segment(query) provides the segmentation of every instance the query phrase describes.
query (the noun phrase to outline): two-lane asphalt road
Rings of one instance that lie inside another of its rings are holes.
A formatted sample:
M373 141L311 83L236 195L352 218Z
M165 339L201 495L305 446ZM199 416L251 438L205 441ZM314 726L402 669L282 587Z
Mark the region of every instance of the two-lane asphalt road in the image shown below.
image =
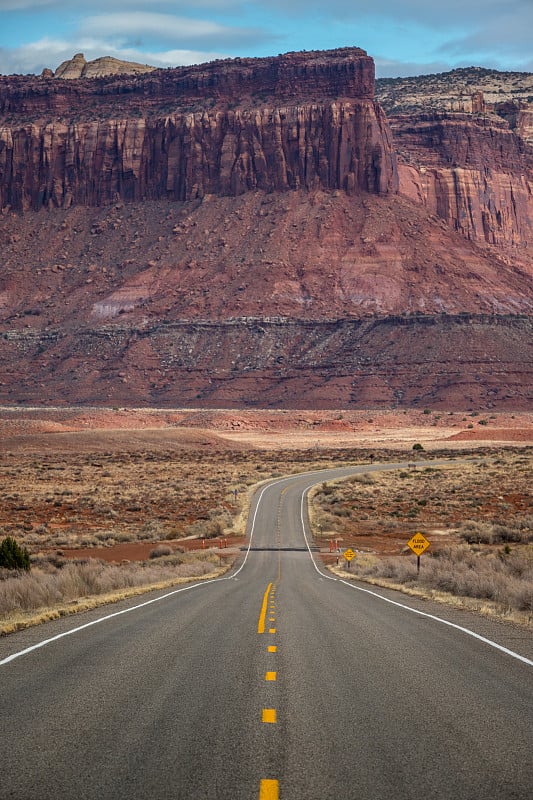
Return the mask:
M218 580L163 593L59 621L0 640L0 800L122 800L258 800L389 800L531 798L533 786L533 644L531 636L509 627L360 584L335 579L314 562L306 545L304 492L316 482L353 472L374 468L335 470L281 479L260 490L250 513L251 548L230 575Z

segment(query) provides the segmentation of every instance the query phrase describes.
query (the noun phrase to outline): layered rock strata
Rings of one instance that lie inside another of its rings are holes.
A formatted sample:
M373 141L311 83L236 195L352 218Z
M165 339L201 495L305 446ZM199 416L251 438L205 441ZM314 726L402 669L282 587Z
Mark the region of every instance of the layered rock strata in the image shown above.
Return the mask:
M338 320L237 319L219 323L203 322L131 327L118 325L96 329L81 328L74 339L67 339L61 330L12 332L4 342L0 362L4 377L0 385L0 403L60 404L121 405L172 407L233 407L246 406L300 408L391 407L406 406L469 410L492 409L528 409L533 391L533 323L529 317L456 316Z
M533 392L532 312L533 296L531 149L507 119L444 113L392 118L392 133L374 96L373 62L362 50L350 49L325 53L290 54L276 59L247 59L135 76L64 80L49 77L0 79L0 245L2 252L0 279L0 402L166 405L377 406L421 404L444 408L527 408Z

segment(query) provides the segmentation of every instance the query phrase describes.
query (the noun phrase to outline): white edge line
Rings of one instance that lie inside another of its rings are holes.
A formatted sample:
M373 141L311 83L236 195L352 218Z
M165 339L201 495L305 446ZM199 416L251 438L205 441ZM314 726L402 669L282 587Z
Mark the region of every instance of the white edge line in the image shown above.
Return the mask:
M343 579L338 579L339 582L351 588L371 595L386 602L411 612L446 625L462 632L485 643L494 648L530 666L533 666L533 661L487 638L480 635L469 629L439 617L408 606L388 598L368 589L357 586Z
M343 579L328 575L321 571L317 565L309 545L305 529L304 514L304 502L311 487L309 487L302 492L301 501L301 517L302 529L304 537L313 565L318 573L322 577L339 582L350 588L370 595L378 599L418 615L443 624L460 631L530 666L533 666L533 661L469 629L434 615L424 612L388 598L374 591L360 587Z
M338 581L336 577L326 574L320 570L312 553L306 533L306 528L304 518L304 503L307 497L308 491L313 487L309 487L302 491L301 500L301 506L300 511L302 530L305 542L313 565L315 569L320 576L329 580Z
M130 612L160 601L178 593L182 592L211 583L228 578L215 578L201 583L191 584L181 588L172 591L160 596L120 611L114 612L82 625L56 635L15 653L1 660L0 661L0 666L5 664L57 640L76 633L99 623Z

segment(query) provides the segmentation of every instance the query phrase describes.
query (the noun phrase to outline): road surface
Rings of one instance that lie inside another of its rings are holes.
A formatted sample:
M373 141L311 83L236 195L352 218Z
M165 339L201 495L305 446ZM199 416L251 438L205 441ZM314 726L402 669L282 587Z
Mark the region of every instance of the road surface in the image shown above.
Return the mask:
M533 639L528 632L360 583L333 579L312 557L306 546L304 492L313 484L348 472L338 470L279 479L257 494L250 513L251 548L224 579L154 594L24 631L0 640L0 800L277 800L464 800L530 800L533 786Z

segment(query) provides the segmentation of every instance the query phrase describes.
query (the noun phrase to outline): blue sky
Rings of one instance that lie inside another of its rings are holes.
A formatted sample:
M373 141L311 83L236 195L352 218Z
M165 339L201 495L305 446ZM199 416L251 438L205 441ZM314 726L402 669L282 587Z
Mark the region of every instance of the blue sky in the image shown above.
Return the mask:
M506 70L533 71L533 0L323 0L152 0L68 0L0 0L0 74L23 73L40 73L44 67L56 68L62 61L81 51L89 61L104 55L165 67L199 63L217 58L273 55L293 50L327 49L351 45L362 47L375 59L377 75L383 77L441 72L455 67L476 65Z

